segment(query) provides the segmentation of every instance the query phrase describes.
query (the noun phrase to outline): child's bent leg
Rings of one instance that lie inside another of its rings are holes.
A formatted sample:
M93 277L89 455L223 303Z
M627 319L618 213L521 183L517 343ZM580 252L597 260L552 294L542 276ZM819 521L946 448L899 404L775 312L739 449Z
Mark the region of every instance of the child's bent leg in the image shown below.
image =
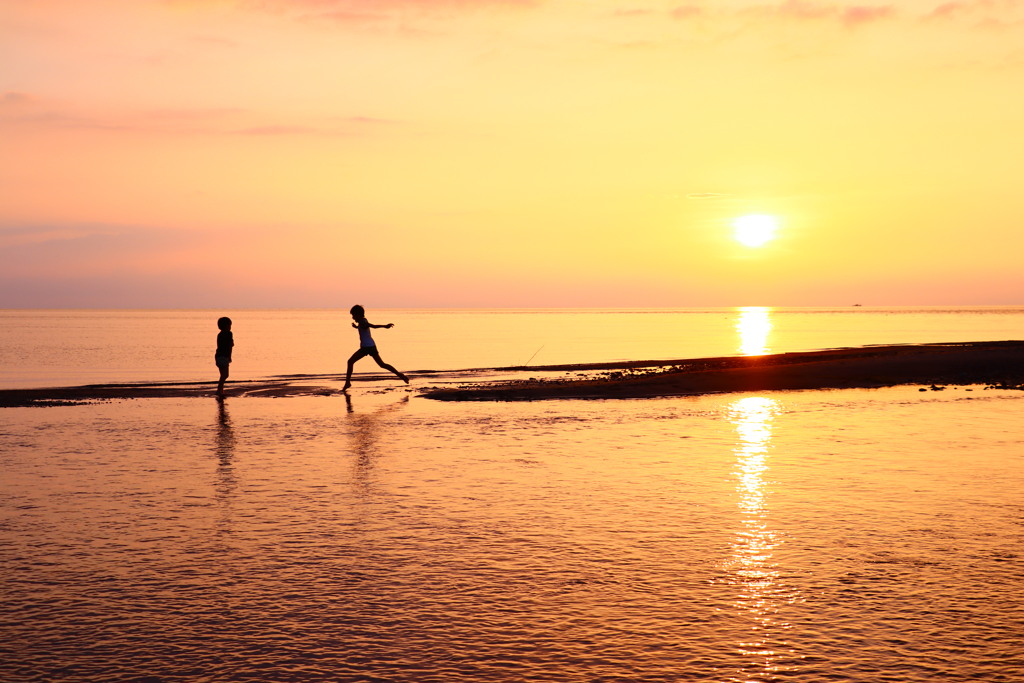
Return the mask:
M397 376L401 379L407 384L409 383L408 377L389 364L385 363L379 355L375 353L374 358L377 363L379 367L388 370Z

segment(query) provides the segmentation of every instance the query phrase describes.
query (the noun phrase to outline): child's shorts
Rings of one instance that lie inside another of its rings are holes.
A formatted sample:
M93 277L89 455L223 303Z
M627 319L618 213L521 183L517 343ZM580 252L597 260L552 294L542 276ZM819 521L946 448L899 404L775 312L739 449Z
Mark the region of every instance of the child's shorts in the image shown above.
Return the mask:
M231 362L231 358L223 356L215 356L215 363L218 368L227 368Z
M380 358L378 350L376 346L361 346L356 353L352 356L351 360L357 360L367 356L372 356L375 360Z

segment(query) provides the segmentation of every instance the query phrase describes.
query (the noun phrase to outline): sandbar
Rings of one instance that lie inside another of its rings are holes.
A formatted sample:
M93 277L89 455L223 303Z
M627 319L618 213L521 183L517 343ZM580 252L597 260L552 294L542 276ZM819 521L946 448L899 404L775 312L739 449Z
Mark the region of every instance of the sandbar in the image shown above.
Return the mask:
M578 366L547 366L546 370L563 369L569 371L602 367L607 371L600 376L521 380L489 385L473 385L422 392L428 398L451 401L503 401L557 399L625 399L735 392L857 388L876 388L900 385L923 385L937 388L947 385L985 385L1002 388L1020 389L1024 380L1024 341L946 343L944 344L884 345L762 355Z

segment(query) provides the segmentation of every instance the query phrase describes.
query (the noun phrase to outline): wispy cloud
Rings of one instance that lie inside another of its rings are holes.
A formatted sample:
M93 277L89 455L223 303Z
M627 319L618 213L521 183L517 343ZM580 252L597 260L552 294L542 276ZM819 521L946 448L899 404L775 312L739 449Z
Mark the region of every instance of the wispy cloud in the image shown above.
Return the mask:
M385 12L364 12L344 10L336 10L334 11L314 11L305 13L303 16L308 19L314 19L325 22L329 22L344 25L368 25L381 22L389 18Z
M843 5L832 3L811 2L806 0L786 0L786 2L769 5L753 5L744 11L748 14L761 17L795 21L826 21L837 22L847 27L854 27L896 17L895 7L891 5Z
M705 15L707 11L704 7L690 4L692 5L680 5L671 10L670 15L673 19L680 20L684 20L691 19Z
M475 12L490 8L527 8L542 5L544 0L235 0L235 4L244 9L259 11L347 25L366 25L381 22L395 17L408 18L413 15L448 14L455 12Z
M844 9L841 15L841 19L843 24L851 27L878 22L895 17L896 13L894 6L855 6Z
M389 125L399 123L399 122L393 119L388 119L364 116L351 116L340 119L344 122L360 125Z
M929 21L952 22L968 22L977 26L991 28L1003 28L1024 25L1024 3L1013 0L953 0L939 5L925 17Z
M26 93L8 92L0 96L0 124L27 129L74 130L135 134L193 135L308 136L342 137L358 135L368 131L371 127L399 123L393 120L364 115L326 116L303 122L272 120L267 115L242 108L226 107L186 107L114 112L83 111L73 106L35 98Z
M306 126L288 125L267 125L240 129L236 132L241 135L264 136L283 136L306 135L321 135L326 134L324 130Z
M133 115L138 121L160 124L178 125L199 123L208 124L230 120L235 117L246 113L245 109L233 107L177 107L146 110Z
M25 93L14 91L8 91L0 95L0 107L8 108L23 107L32 103L32 98Z
M647 8L619 8L612 12L613 16L620 17L647 17L655 15L655 11Z
M191 38L190 42L196 45L204 47L210 47L218 49L232 49L237 48L241 45L237 42L220 36L198 35Z
M915 7L895 2L843 2L836 0L754 0L726 4L691 0L659 9L623 6L612 11L612 16L624 19L654 19L667 17L676 21L710 20L728 24L737 18L754 19L764 23L778 23L835 24L851 29L868 25L900 20L908 22L943 22L977 28L1009 29L1024 26L1024 3L1020 0L950 0L936 3L930 7Z
M0 226L0 250L23 246L65 241L78 239L95 233L96 228L79 226L34 226L30 227L22 226Z
M87 130L91 131L124 132L141 129L140 127L129 125L125 123L76 113L71 111L50 109L36 111L27 111L7 112L0 110L0 124L28 129L32 128L54 130Z
M621 9L613 13L616 18L646 20L667 18L675 22L699 24L704 29L720 28L732 31L739 20L747 28L769 27L788 24L795 25L805 24L834 25L849 29L901 18L896 5L891 3L875 4L809 0L789 0L775 1L754 0L750 2L733 3L728 5L696 1L686 2L668 7L656 12L652 10Z
M234 117L242 113L241 109L223 108L181 108L112 113L104 113L85 111L71 105L32 97L20 93L14 99L9 92L2 100L6 106L10 101L14 106L0 107L0 123L17 126L54 129L123 132L151 132L155 131L187 133L213 132L225 126Z
M83 224L73 225L0 226L0 256L7 266L8 275L32 275L50 272L63 272L69 274L86 274L100 272L116 264L132 269L143 268L154 259L164 259L173 250L197 243L200 239L197 234L186 231L150 227Z
M239 4L247 7L266 8L309 9L327 12L333 11L338 12L345 11L359 13L372 13L387 9L406 9L413 8L419 10L460 8L465 9L472 9L484 6L536 6L542 4L542 0L239 0Z
M116 307L221 306L230 298L242 305L288 306L297 301L316 306L328 306L341 294L352 296L354 284L344 279L338 284L333 256L337 251L337 226L314 228L307 226L250 226L216 230L178 229L157 225L75 224L18 225L0 222L0 283L0 307L112 306ZM378 231L354 226L345 241L351 250ZM301 242L322 259L294 250L296 242ZM255 281L251 274L261 273Z

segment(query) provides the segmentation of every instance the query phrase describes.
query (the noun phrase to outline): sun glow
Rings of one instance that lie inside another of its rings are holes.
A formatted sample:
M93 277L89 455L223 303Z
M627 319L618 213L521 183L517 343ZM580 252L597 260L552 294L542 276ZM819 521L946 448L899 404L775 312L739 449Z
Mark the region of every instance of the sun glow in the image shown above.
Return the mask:
M775 234L779 226L777 217L761 214L749 214L737 218L733 221L734 233L734 238L746 247L759 248L775 238Z

